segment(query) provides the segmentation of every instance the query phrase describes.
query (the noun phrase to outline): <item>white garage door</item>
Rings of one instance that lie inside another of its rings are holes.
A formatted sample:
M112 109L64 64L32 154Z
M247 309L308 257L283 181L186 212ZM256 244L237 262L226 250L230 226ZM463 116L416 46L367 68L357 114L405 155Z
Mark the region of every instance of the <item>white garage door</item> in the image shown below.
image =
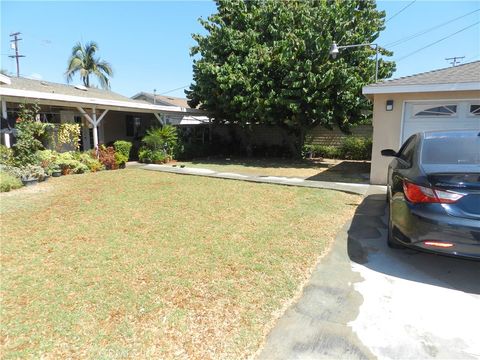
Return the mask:
M440 130L460 130L469 129L480 130L480 100L472 101L451 101L419 102L407 102L405 108L402 136L402 143L413 134L421 131Z

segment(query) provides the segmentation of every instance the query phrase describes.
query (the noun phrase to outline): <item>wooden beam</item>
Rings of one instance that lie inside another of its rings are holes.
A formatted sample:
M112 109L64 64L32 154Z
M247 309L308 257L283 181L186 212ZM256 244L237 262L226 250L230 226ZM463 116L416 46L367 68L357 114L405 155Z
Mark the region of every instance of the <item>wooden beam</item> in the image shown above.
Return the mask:
M109 110L108 109L104 110L104 111L98 119L97 121L97 125L100 124L100 123L104 117L108 112Z
M154 115L158 120L163 127L164 123L162 118L163 114L162 116L160 115L159 114L159 113L154 113Z
M76 108L80 111L79 112L92 124L92 126L96 125L94 123L94 121L86 112L83 108L79 107Z

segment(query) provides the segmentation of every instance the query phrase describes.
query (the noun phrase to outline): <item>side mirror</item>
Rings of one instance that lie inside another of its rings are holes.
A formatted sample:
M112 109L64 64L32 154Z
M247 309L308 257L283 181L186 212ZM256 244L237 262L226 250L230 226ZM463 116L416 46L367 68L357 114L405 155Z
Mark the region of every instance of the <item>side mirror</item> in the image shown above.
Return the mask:
M381 150L381 154L382 156L391 157L397 157L397 152L391 149L383 149L385 150Z

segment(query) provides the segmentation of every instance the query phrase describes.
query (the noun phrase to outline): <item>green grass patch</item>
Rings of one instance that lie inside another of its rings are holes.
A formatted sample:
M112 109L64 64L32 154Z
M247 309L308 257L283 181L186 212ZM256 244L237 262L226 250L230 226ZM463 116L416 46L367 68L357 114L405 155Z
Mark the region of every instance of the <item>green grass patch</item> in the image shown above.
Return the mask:
M129 169L62 177L38 185L36 191L24 190L0 195L1 242L1 315L2 357L6 359L27 357L70 358L240 358L253 354L261 342L274 313L291 297L346 219L351 217L359 200L357 196L331 191L257 184Z

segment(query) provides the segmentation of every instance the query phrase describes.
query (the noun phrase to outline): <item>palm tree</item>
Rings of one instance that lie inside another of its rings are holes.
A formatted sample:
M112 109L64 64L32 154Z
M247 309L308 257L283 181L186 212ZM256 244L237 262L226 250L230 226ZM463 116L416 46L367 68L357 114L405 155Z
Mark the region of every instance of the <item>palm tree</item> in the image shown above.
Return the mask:
M72 48L72 53L68 63L68 67L65 75L69 83L78 71L82 80L86 87L90 87L90 75L95 75L103 88L110 89L109 77L113 76L113 71L111 65L107 62L95 57L95 54L98 49L97 42L92 41L84 45L79 42Z

